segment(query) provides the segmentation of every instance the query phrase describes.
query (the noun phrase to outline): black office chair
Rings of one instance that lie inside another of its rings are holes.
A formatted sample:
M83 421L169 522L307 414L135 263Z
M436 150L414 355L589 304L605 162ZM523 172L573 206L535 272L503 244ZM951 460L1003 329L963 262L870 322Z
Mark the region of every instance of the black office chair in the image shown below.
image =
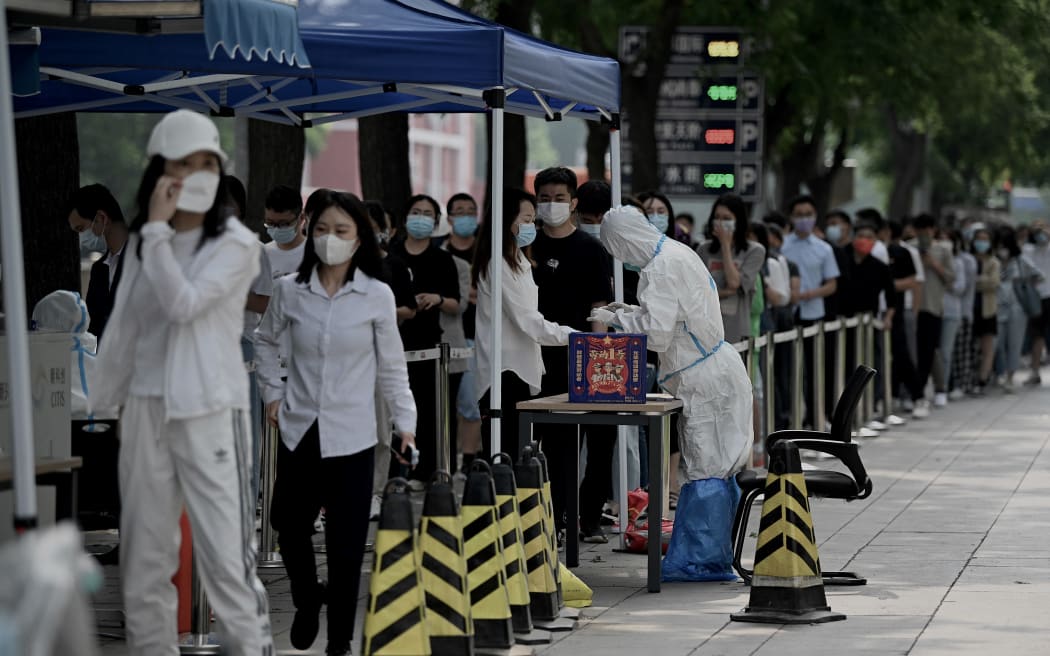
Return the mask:
M835 408L830 432L799 430L785 430L772 433L766 439L766 452L769 453L773 445L782 440L791 440L798 448L819 451L835 457L847 467L849 474L831 470L804 470L806 489L810 497L842 499L848 501L867 498L872 492L872 483L859 456L858 445L851 440L853 418L866 386L876 374L874 369L861 365L851 375ZM735 517L733 530L734 550L733 567L748 585L752 581L753 570L744 569L740 561L752 506L755 500L764 490L767 472L763 470L745 470L735 476L741 491L741 497ZM826 572L822 572L825 585L864 585L868 581L852 572Z

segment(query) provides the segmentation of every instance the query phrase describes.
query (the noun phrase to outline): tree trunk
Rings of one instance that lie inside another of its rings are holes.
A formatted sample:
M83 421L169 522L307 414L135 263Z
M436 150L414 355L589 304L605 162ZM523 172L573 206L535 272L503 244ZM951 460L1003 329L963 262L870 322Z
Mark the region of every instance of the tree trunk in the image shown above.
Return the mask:
M588 180L604 180L606 176L606 155L609 148L611 137L608 127L597 122L586 121L587 128L586 151ZM619 204L619 200L614 198L614 205Z
M27 310L30 314L36 303L47 294L57 290L80 291L80 260L78 239L67 223L69 198L79 186L79 149L75 113L65 113L17 120L15 125L24 262Z
M273 187L282 184L297 189L301 188L305 147L304 128L250 118L248 126L248 142L249 176L246 182L247 192L247 205L246 216L242 218L246 226L263 234L264 203L266 195Z
M409 153L409 115L404 113L389 113L358 119L359 165L363 198L373 200L379 200L397 222L407 209L404 205L413 192Z
M657 23L650 28L646 42L646 49L640 62L634 65L622 64L622 102L630 123L629 133L631 165L631 188L623 191L630 193L661 188L658 153L656 147L655 120L660 88L664 79L671 52L671 42L683 10L684 0L664 0Z
M921 182L925 171L927 135L916 130L909 124L900 120L895 108L891 106L886 111L886 120L891 143L894 178L888 206L888 217L892 219L901 219L910 214L912 210L914 191Z

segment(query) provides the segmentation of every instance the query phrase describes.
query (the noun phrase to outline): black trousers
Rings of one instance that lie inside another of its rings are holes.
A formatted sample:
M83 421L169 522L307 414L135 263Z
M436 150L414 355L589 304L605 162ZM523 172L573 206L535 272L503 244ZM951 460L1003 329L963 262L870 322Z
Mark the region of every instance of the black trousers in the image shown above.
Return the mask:
M895 313L892 328L891 340L892 344L892 371L893 389L898 391L902 385L913 400L923 399L923 386L919 384L917 372L908 348L903 311Z
M501 401L502 419L500 423L500 451L510 456L515 463L519 460L521 450L529 440L529 436L518 436L518 413L516 407L518 402L527 400L533 397L528 384L511 371L503 371L501 378ZM493 455L491 423L491 388L483 396L479 405L482 416L482 443L483 453L491 460Z
M353 639L363 557L368 532L374 457L374 447L351 455L327 458L321 458L318 427L316 421L292 452L279 440L276 479L272 503L271 525L277 532L282 557L290 580L293 604L298 608L309 604L316 593L317 572L312 540L314 522L321 507L325 508L328 576L327 610L328 642L334 644L349 643Z
M931 373L940 344L942 323L942 318L928 312L923 311L918 313L917 322L917 332L916 336L918 389L921 397Z
M803 376L804 412L803 424L811 427L815 430L822 430L812 413L815 407L815 398L814 393L816 372L814 368L814 360L815 336L803 339ZM798 319L797 326L808 327L814 325L823 319L809 320ZM796 367L800 363L794 363Z
M436 412L435 361L409 362L407 366L410 387L414 398L417 410L416 446L420 453L418 466L412 470L411 477L428 483L436 467L437 459Z

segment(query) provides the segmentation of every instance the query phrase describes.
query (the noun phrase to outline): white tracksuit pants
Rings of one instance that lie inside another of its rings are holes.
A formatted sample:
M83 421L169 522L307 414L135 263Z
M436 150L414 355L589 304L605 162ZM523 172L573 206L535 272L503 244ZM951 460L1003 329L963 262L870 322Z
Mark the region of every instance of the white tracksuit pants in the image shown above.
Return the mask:
M158 398L130 397L122 415L119 473L122 502L120 559L129 654L148 656L177 655L177 592L171 581L179 566L179 517L185 503L192 529L194 553L202 583L216 615L225 653L235 656L270 656L274 653L266 592L256 573L256 552L253 505L249 499L251 462L247 414L240 410L226 410L199 418L165 422L163 402Z

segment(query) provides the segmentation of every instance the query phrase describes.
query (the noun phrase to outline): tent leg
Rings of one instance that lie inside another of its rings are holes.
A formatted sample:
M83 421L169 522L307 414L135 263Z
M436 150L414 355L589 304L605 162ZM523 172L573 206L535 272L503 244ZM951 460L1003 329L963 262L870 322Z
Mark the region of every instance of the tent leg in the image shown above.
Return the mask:
M490 266L493 311L492 330L491 405L494 411L491 421L491 449L490 458L501 452L501 424L502 392L501 385L502 363L502 337L500 328L502 324L502 269L504 161L504 119L505 91L501 88L492 90L488 102L492 115L492 126L490 143L492 166L492 188L490 193L492 212L491 251L492 255ZM519 453L509 454L514 462L518 459ZM516 430L517 426L511 426L511 430Z
M619 460L619 499L620 549L626 549L626 532L628 528L628 507L627 464L628 450L627 446L628 430L626 426L619 426L617 444ZM622 191L621 164L621 138L622 134L618 128L618 119L610 129L610 170L612 202L613 206L621 205ZM621 261L614 261L614 289L615 301L624 303L623 284L623 267Z
M27 314L23 265L24 261L15 139L5 1L0 0L0 224L3 234L0 244L3 272L3 289L6 330L6 343L10 374L9 387L12 424L12 464L15 502L14 521L16 532L35 527L37 519L33 431L27 329Z

